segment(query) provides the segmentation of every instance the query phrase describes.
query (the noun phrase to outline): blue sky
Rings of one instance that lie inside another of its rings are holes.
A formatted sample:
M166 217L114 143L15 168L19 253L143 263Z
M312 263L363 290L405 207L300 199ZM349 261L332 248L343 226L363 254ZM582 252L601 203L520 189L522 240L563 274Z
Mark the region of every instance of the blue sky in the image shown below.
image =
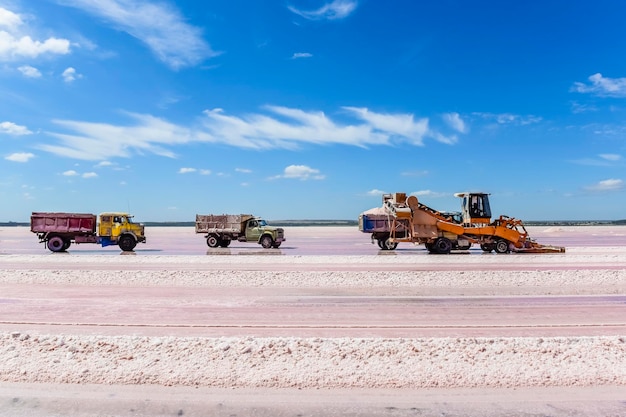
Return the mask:
M170 0L0 0L0 221L27 221L31 211L90 211L129 210L141 221L191 221L197 213L253 213L271 219L356 219L360 212L380 205L381 192L413 192L424 203L440 210L458 210L459 202L452 194L461 191L489 191L493 212L527 220L606 220L626 218L626 58L626 2L615 0L583 1L555 0L516 2L489 1L337 0L220 1Z

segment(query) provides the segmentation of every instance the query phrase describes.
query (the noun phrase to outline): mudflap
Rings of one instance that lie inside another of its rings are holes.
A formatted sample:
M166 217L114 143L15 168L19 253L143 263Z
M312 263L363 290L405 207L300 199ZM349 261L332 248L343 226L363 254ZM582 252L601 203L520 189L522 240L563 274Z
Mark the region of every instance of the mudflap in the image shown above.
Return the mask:
M117 245L117 242L112 240L108 237L100 237L99 239L99 243L100 243L102 247Z

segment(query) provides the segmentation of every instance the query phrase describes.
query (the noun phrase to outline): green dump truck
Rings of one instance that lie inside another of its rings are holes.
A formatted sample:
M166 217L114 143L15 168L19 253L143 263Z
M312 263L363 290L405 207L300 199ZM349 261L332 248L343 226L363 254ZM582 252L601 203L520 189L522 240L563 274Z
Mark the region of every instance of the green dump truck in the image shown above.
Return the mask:
M264 248L278 248L285 241L284 228L270 226L262 218L247 214L230 215L228 214L216 215L210 214L206 215L196 214L195 232L199 234L205 234L207 245L212 248L220 247L225 248L229 246L233 240L241 242L254 242L259 244Z

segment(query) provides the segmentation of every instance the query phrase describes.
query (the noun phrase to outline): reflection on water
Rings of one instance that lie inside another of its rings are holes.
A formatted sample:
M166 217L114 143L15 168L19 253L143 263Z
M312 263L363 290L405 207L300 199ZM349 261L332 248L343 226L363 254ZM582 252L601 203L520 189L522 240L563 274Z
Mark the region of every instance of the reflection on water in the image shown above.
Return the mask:
M121 251L120 255L127 256L135 256L137 255L135 251Z
M253 250L224 248L212 248L207 250L206 254L209 255L260 255L264 256L271 255L281 255L284 253L279 249L271 249Z

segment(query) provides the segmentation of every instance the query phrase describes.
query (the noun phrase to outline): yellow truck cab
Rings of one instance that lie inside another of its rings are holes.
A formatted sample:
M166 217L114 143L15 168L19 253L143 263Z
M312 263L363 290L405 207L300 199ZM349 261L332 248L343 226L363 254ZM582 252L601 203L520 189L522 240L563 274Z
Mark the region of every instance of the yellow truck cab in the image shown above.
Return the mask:
M102 246L117 245L124 251L132 251L138 242L145 242L144 225L139 223L132 222L132 216L127 213L119 212L106 212L99 215L99 227L98 234L100 238Z

